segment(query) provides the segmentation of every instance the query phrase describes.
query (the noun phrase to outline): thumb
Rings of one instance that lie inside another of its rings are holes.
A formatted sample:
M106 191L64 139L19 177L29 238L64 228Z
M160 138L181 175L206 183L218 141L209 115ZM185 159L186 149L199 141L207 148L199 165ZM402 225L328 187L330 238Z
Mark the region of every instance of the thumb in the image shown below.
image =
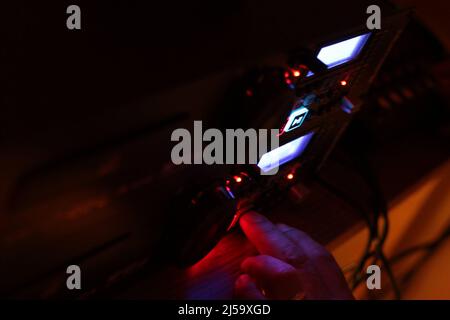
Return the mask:
M266 299L259 289L254 281L250 276L246 274L242 274L236 279L234 287L234 296L236 299L249 300L266 300Z

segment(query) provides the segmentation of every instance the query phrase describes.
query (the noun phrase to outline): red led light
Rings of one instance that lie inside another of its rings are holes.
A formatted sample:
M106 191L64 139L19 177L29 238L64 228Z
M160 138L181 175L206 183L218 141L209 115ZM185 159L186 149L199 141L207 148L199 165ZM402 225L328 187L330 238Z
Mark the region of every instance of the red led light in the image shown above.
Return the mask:
M341 86L346 86L347 85L347 81L345 80L341 80L343 81L340 81Z
M246 91L246 95L249 97L252 97L253 95L253 91L251 89L247 89Z
M287 72L284 72L284 76L285 78L289 78L290 74L289 76L289 72L285 71Z
M242 182L242 178L239 176L234 176L234 180L238 183Z
M290 172L287 176L288 181L289 180L292 180L294 177L295 176L291 173Z
M299 77L301 74L302 73L298 70L293 70L292 72L294 77Z

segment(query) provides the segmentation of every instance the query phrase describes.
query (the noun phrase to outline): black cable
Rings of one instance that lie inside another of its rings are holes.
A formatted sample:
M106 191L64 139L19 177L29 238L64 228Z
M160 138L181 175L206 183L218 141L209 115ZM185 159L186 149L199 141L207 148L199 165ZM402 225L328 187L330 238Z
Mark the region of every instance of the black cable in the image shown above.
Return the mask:
M370 234L364 253L359 263L352 276L353 281L352 288L353 290L361 283L364 278L361 274L364 267L368 260L373 256L372 264L376 264L380 259L386 271L390 282L395 294L396 299L401 299L401 293L396 281L389 262L385 256L383 249L389 230L389 221L387 211L387 204L382 193L377 179L366 157L360 154L353 157L357 163L356 167L359 172L361 177L372 191L374 197L373 204L374 221L372 222L369 215L357 204L352 199L336 188L319 177L318 181L328 188L334 193L360 212L362 212L368 226ZM378 232L379 217L383 218L383 228L380 236ZM373 253L370 249L374 240L377 240Z
M381 235L375 249L375 257L374 262L375 264L378 258L382 263L386 271L395 295L396 299L401 299L401 293L388 260L385 256L383 249L389 230L389 221L387 205L377 178L366 156L362 152L359 157L355 157L359 165L356 167L360 169L360 175L372 191L374 196L374 200L373 204L378 224L378 218L381 217L384 223Z
M402 251L391 258L391 264L393 264L397 263L404 258L420 251L428 251L428 252L436 249L446 238L450 236L450 226L442 232L435 240L428 242L416 245Z
M327 181L319 176L317 176L316 181L321 185L333 193L337 197L352 207L356 211L360 213L363 217L366 224L369 230L369 234L364 251L363 255L353 273L352 277L352 289L355 289L359 284L364 277L361 277L361 273L368 259L373 256L373 252L371 252L373 241L378 239L378 234L377 221L372 221L370 214L367 213L365 208L364 208L357 202L332 184Z
M387 210L381 212L381 216L384 220L384 227L383 234L382 238L376 248L377 255L382 262L385 269L387 273L388 277L393 289L396 299L400 300L401 298L401 292L399 288L396 280L391 268L390 263L387 258L386 258L383 250L383 246L386 238L389 231L389 221L387 213Z

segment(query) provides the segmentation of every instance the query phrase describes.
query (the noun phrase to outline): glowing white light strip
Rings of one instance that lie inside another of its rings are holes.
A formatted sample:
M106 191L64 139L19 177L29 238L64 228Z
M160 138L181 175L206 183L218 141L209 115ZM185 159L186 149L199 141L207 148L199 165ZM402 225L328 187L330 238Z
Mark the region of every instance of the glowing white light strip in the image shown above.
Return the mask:
M367 33L344 41L343 41L321 48L317 56L318 59L328 66L328 68L332 68L352 60L356 58L359 54L367 41L371 33Z
M315 132L311 132L307 134L264 154L261 158L257 165L263 172L267 172L301 155L310 141L314 133Z

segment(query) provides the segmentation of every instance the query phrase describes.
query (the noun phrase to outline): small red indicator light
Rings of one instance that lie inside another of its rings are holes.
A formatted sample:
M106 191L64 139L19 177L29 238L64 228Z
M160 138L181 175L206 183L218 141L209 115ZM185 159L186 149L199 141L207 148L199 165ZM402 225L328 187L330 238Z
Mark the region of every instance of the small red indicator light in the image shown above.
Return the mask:
M246 95L249 97L252 97L253 95L253 91L251 89L247 89L246 91Z
M234 176L234 180L238 183L242 182L242 178L239 176Z
M341 80L343 81L340 81L341 86L346 86L347 85L347 81L345 80Z
M298 70L293 70L292 72L294 77L299 77L301 74L302 73Z
M288 181L289 180L292 180L294 177L295 176L291 173L290 172L287 176Z

